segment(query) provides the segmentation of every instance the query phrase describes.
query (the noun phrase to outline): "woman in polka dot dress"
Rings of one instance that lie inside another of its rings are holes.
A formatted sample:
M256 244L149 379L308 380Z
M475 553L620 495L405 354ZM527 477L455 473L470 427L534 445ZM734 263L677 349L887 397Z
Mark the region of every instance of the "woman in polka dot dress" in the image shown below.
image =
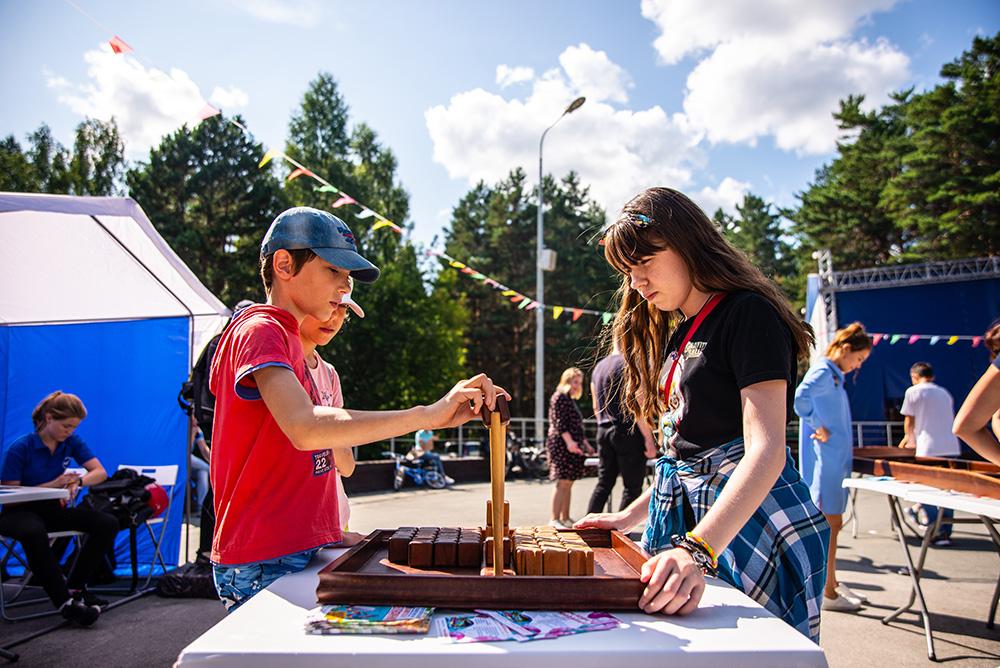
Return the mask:
M549 429L546 442L550 465L550 478L556 482L552 497L552 511L550 525L559 528L570 528L575 523L569 514L572 486L574 481L582 477L586 455L595 453L584 435L582 416L575 402L583 394L583 372L572 366L563 372L558 386L550 399L549 410Z

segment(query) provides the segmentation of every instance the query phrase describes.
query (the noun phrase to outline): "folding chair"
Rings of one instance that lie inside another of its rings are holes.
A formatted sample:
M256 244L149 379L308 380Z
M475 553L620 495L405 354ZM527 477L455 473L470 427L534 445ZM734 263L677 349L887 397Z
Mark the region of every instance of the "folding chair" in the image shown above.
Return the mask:
M33 598L23 601L17 599L28 589L42 589L36 585L28 585L32 572L26 560L14 550L17 540L0 535L0 549L2 553L0 560L0 570L6 571L6 567L12 558L24 568L20 583L16 585L10 585L5 581L0 583L0 617L8 621L21 621L56 614L60 611L55 609L34 613L15 616L8 614L8 609L23 606L36 604L45 599ZM48 533L50 549L58 538L69 538L77 543L67 575L71 574L81 549L83 533L75 530L69 530ZM6 590L8 586L15 587L13 595L8 598Z
M128 465L122 463L117 470L129 469L154 480L159 485L166 489L168 500L167 507L162 515L145 520L144 525L154 545L154 553L153 558L150 562L150 570L142 589L148 588L151 582L156 563L159 563L165 573L167 569L161 551L161 545L167 529L169 516L172 504L172 492L177 480L178 465L152 466ZM135 591L138 579L136 545L134 530L130 536L130 547L132 563L132 583L131 590ZM158 533L153 531L153 525L161 525Z

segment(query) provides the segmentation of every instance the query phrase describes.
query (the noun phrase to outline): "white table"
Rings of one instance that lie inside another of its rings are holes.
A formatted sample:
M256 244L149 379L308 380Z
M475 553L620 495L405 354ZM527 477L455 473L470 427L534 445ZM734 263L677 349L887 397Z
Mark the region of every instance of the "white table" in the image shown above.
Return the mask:
M982 522L987 530L1000 557L1000 535L993 523L1000 520L1000 500L973 496L922 484L894 480L884 477L847 478L843 483L844 488L855 490L860 489L885 494L889 502L891 519L903 552L911 579L912 587L908 601L882 619L883 624L887 624L912 607L916 600L919 604L930 659L936 661L933 635L927 606L920 583L920 576L930 543L939 530L944 515L938 511L936 521L925 529L922 535L917 534L921 541L918 557L915 563L905 539L904 529L906 525L900 500L975 514L977 518L951 520L953 524ZM1000 591L1000 579L998 579L986 624L988 628L993 628Z
M318 571L342 553L342 549L323 550L304 572L282 577L182 650L175 666L279 666L355 665L367 668L464 668L473 665L479 668L550 668L572 664L573 668L605 668L618 665L698 666L730 664L743 667L827 666L823 650L742 593L718 580L710 579L699 610L687 617L648 616L638 612L613 612L626 625L620 629L525 643L512 642L453 644L441 637L386 635L313 636L304 634L304 619L314 606Z
M0 505L54 499L69 499L69 492L65 489L61 489L42 487L0 485Z

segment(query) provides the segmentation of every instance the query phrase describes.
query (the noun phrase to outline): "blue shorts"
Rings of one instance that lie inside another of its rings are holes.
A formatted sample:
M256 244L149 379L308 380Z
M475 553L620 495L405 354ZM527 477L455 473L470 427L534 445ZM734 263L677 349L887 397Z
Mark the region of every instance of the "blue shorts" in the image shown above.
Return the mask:
M213 564L214 580L217 591L227 611L231 612L282 576L304 570L320 548L307 550L265 561L231 566Z

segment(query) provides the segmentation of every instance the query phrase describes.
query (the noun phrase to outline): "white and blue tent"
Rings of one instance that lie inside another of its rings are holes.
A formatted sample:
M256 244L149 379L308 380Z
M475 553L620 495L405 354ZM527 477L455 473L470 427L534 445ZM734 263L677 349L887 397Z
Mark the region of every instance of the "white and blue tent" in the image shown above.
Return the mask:
M178 406L176 396L200 350L224 324L229 314L225 306L207 289L161 237L137 203L129 198L93 197L0 193L0 454L16 438L32 430L31 411L41 398L57 389L80 396L89 412L78 431L111 474L122 464L159 465L178 464L179 471L163 553L169 565L178 561L188 454L187 418ZM119 568L128 565L127 533L121 533L116 548ZM139 534L139 562L148 564L153 551L147 537Z

